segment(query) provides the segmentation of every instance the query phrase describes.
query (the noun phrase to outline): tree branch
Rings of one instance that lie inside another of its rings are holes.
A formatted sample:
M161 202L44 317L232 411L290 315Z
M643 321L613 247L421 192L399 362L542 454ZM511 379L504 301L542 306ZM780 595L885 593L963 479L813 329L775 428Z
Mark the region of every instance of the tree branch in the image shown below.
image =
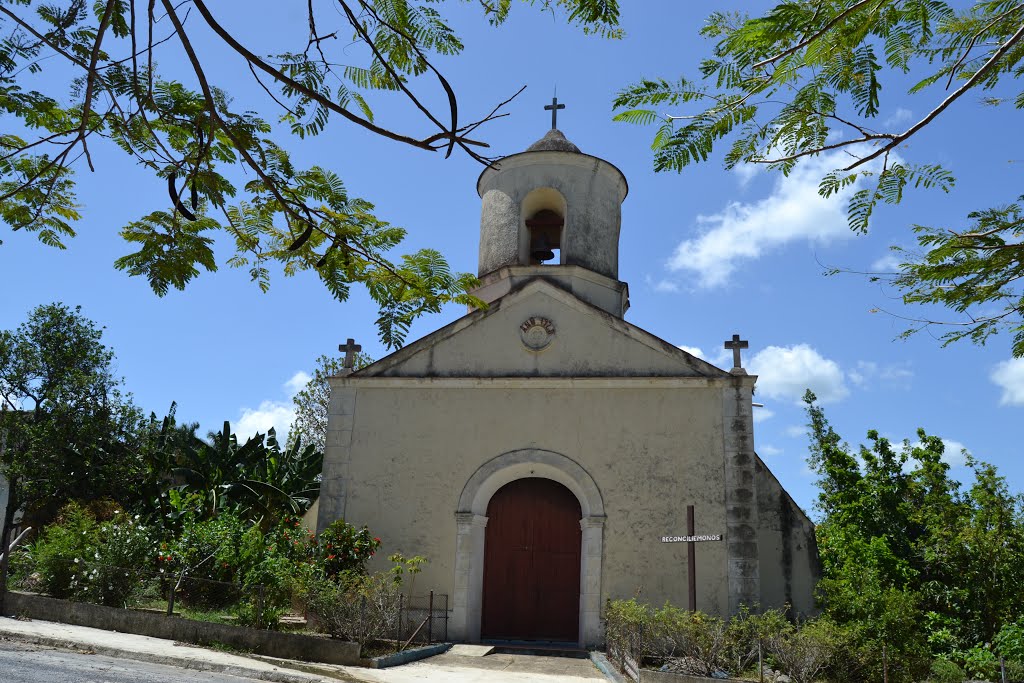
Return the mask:
M952 93L927 115L903 133L894 137L891 142L847 167L842 171L849 171L862 165L893 149L926 126L962 95L977 84L987 72L993 68L999 61L1024 35L1024 24L1022 24L1014 34L993 53L983 66L978 69L962 86Z
M203 0L192 0L197 9L211 29L235 51L248 61L278 81L286 84L291 88L358 125L386 138L431 151L436 151L432 147L418 140L380 127L354 114L336 103L272 67L241 44L215 20ZM166 8L169 4L166 0L162 0Z
M813 42L822 36L841 21L864 6L877 0L862 0L852 5L832 19L821 29L805 38L795 45L774 56L761 61L753 65L751 69L758 69L779 60L796 52Z

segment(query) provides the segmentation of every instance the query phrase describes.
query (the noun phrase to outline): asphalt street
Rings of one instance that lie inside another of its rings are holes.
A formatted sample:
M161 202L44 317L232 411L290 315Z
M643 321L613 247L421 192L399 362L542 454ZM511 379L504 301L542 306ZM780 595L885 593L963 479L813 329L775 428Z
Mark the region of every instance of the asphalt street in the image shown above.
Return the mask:
M186 679L191 683L252 683L254 679L209 672L203 672L73 651L61 650L0 639L0 682L5 683L180 683Z

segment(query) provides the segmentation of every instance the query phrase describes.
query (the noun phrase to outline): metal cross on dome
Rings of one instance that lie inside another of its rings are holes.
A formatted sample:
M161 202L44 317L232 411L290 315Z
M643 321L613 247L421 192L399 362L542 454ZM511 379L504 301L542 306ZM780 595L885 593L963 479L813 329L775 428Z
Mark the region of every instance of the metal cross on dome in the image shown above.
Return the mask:
M552 122L551 126L552 130L557 129L557 111L566 107L564 104L558 104L557 96L554 96L550 105L545 105L543 109L552 111Z
M361 351L361 345L355 344L354 339L348 337L346 344L342 345L339 345L339 351L343 351L345 353L345 357L343 361L343 367L350 370L353 369L355 361L355 353Z

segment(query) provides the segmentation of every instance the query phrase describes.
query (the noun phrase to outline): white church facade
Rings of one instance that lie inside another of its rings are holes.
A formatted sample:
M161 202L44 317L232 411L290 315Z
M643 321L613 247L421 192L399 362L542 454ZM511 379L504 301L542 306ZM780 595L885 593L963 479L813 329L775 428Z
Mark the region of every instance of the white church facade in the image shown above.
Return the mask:
M361 370L334 378L317 528L339 519L368 527L384 541L384 551L429 558L416 584L450 596L449 637L456 640L538 640L593 645L603 642L601 614L605 600L634 597L728 616L744 605L812 611L818 564L813 525L755 453L752 399L756 378L739 367L723 371L624 320L629 290L618 278L618 242L626 179L614 165L583 153L555 129L524 152L507 157L482 172L477 187L482 203L478 297L489 304Z

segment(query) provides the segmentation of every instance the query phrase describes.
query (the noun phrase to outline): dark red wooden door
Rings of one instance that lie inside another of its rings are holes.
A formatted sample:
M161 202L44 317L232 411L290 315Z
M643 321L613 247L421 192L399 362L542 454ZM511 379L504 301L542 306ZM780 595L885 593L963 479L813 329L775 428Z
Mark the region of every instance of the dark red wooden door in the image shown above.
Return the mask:
M488 521L485 534L485 553L483 591L482 638L577 642L580 589L581 508L575 496L561 484L547 479L525 478L507 484L494 494L487 508Z

